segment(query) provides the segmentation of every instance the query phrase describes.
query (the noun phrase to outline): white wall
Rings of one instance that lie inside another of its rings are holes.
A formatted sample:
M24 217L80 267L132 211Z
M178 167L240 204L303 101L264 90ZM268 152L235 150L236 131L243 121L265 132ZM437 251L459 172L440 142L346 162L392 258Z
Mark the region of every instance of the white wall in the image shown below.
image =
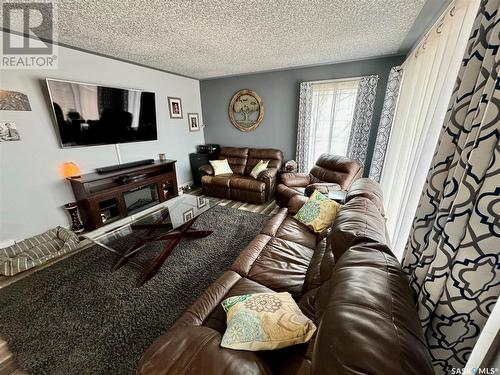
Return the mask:
M156 93L156 104L158 135L158 141L123 144L119 146L123 163L149 158L158 158L158 153L165 152L168 158L178 160L177 171L179 186L192 180L189 165L188 154L195 151L195 146L204 142L203 130L189 133L186 113L199 112L201 124L201 106L199 81L178 76L66 48L58 47L58 70L0 70L0 89L19 91L29 96L32 112L0 111L0 121L15 121L22 141L14 142L0 142L0 242L11 239L20 240L58 225L69 226L69 220L62 206L74 199L70 184L61 177L59 169L64 161L73 161L80 166L83 173L92 171L98 167L119 164L114 145L98 146L68 149L61 149L54 124L45 81L47 77L152 91ZM169 119L167 96L181 97L184 119Z

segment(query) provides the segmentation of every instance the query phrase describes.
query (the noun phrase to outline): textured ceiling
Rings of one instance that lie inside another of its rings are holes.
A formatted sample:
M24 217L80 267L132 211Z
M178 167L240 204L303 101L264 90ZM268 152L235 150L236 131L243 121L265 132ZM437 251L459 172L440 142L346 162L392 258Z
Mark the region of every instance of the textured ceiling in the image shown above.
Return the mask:
M366 58L396 53L423 6L426 0L233 0L166 1L154 0L58 0L58 41L64 44L196 78L204 78Z

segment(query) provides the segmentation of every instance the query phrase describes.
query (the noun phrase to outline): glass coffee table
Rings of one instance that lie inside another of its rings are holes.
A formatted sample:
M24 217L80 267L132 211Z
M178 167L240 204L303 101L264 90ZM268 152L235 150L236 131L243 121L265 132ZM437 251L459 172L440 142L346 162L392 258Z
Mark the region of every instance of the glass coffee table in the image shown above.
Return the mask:
M121 257L111 270L115 271L128 262L142 270L142 274L136 285L141 286L157 273L167 258L183 238L203 238L213 233L209 230L200 230L191 228L201 214L218 205L204 196L197 196L185 194L167 201L164 206L153 212L147 214L123 226L105 233L96 238L88 238L89 240L106 249L121 255ZM132 257L139 252L146 251L150 248L155 247L160 241L168 241L154 260L147 265Z

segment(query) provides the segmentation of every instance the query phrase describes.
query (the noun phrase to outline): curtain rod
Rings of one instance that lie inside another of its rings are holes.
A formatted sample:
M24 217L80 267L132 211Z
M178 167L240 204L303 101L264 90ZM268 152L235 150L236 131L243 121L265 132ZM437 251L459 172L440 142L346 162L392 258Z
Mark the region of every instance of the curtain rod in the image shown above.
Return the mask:
M335 79L318 80L314 81L302 81L301 83L306 82L313 83L311 84L322 83L338 82L347 81L351 81L360 80L365 77L361 76L357 76L355 77L350 77Z
M435 39L437 34L438 35L442 32L439 30L445 22L449 22L450 18L454 18L453 17L459 8L465 7L476 6L478 9L479 7L480 0L455 0L450 3L429 29L420 39L413 47L408 53L406 59L401 65L404 66L408 63L409 58L415 55L415 54L426 42L428 43Z

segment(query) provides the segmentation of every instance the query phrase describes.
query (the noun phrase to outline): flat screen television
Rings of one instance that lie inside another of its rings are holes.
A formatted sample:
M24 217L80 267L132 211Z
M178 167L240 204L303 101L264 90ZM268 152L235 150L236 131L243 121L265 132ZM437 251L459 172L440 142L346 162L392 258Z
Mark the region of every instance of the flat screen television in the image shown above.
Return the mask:
M91 84L51 79L47 79L47 85L62 148L85 146L133 142L157 140L157 132L155 102L155 93L129 89L102 86Z

